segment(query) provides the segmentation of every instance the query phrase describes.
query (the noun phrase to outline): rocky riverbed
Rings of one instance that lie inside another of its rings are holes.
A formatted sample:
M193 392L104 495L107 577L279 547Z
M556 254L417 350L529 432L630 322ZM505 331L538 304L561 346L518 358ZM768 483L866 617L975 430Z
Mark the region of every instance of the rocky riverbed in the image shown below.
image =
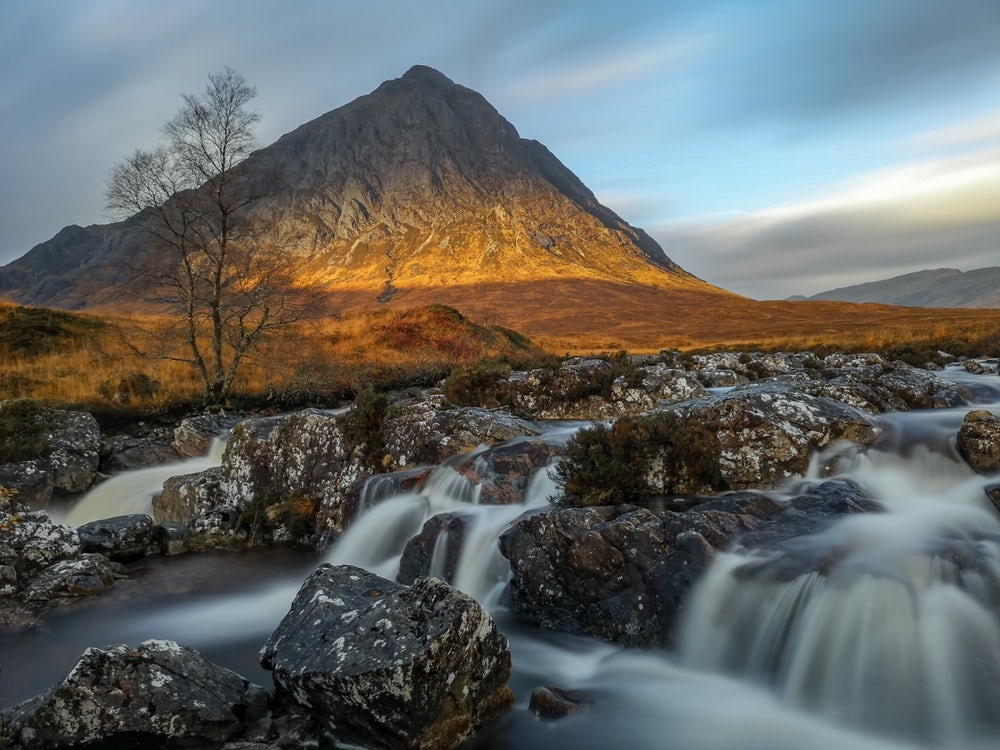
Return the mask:
M850 515L885 512L858 484L835 475L836 461L890 439L880 415L905 410L962 408L974 401L976 385L875 355L721 354L684 359L668 353L631 358L623 374L607 359L572 359L553 370L511 373L491 384L491 395L502 394L504 409L453 405L438 388L395 394L361 425L351 410L315 410L250 418L196 417L141 441L101 435L92 416L78 412L53 412L48 455L0 468L0 592L5 629L40 627L58 603L107 592L143 556L240 545L295 545L323 552L387 497L422 488L442 461L467 501L513 507L498 546L507 567L505 602L523 621L548 630L592 636L632 647L670 647L691 591L718 555L733 548L762 551L778 579L823 571L830 563L794 542ZM260 655L276 686L265 689L208 662L185 645L161 640L89 649L62 683L30 702L3 710L3 746L52 749L117 738L153 746L274 747L332 737L341 742L390 747L456 746L509 710L510 651L487 610L453 587L460 551L474 519L458 512L434 515L411 536L398 567L398 582L349 566L323 566L310 577ZM581 499L555 489L551 504L522 508L531 478L565 455L574 428L656 418L666 414L693 421L710 431L713 484L698 484L685 465L672 460L673 442L649 446L651 468L640 503L576 507ZM175 460L204 451L213 437L229 429L228 443L219 466L169 479L147 512L92 519L76 528L55 522L46 507L99 483L105 472ZM987 411L972 411L955 435L956 453L984 475L1000 468L1000 423ZM830 479L800 487L795 481L811 470ZM560 687L543 686L549 712ZM995 364L985 363L975 377L995 375ZM664 486L692 488L681 495L661 492ZM562 700L566 713L580 703Z

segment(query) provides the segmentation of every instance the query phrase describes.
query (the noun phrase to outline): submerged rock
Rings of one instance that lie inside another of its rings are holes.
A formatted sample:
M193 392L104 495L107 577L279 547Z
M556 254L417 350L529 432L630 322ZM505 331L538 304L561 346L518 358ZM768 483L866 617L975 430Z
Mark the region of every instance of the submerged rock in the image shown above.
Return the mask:
M545 719L551 719L562 718L578 711L583 707L594 703L594 699L589 693L573 690L567 690L556 687L544 686L532 691L529 703L529 711L540 718Z
M211 663L191 649L169 641L147 640L133 648L123 645L87 649L65 679L45 694L9 710L2 718L6 735L26 750L83 747L99 742L101 747L177 748L182 747L218 747L228 740L249 735L264 738L268 725L268 695L264 690L235 673Z
M510 649L487 612L476 601L436 579L420 578L411 586L402 586L355 567L322 565L305 581L286 616L261 650L261 664L273 672L279 696L306 708L339 742L381 748L453 748L512 705L513 697L507 686L510 670Z

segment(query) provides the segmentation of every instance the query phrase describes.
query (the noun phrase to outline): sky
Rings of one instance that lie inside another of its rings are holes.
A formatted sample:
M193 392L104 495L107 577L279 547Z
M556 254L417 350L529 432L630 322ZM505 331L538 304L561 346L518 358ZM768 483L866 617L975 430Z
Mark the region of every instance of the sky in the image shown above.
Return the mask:
M104 187L111 167L134 150L162 142L160 128L178 111L184 94L201 94L210 74L231 66L257 88L260 145L405 73L412 64L432 65L456 82L481 92L525 137L540 140L622 218L654 235L671 259L706 281L757 299L780 299L930 268L972 269L1000 265L1000 0L367 0L0 0L0 264L8 263L69 224L105 224Z

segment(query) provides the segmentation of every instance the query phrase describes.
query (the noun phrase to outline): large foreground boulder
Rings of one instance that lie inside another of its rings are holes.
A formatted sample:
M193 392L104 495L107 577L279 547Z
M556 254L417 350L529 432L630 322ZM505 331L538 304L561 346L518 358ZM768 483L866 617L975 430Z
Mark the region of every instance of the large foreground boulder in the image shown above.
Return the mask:
M261 650L261 663L272 671L279 695L306 708L339 742L378 748L448 748L456 746L512 705L513 697L507 686L510 670L509 646L488 614L476 601L436 579L420 578L411 586L402 586L355 567L322 565L305 581L286 616Z
M5 735L26 750L51 750L92 746L157 748L216 747L235 737L264 737L268 728L268 693L237 674L209 662L193 650L169 641L148 640L133 648L123 645L87 649L66 678L45 694L10 710L3 718Z

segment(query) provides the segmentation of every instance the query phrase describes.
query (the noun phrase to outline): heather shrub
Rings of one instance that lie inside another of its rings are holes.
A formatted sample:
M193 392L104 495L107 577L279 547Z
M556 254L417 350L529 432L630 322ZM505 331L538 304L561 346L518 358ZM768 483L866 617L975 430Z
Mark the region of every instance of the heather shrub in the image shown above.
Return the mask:
M669 412L633 417L625 416L610 424L602 424L580 430L568 443L565 454L553 472L564 493L556 500L562 504L577 506L612 505L627 503L641 504L654 495L695 493L725 488L718 462L720 450L717 437L711 429L694 419Z
M0 463L9 463L30 460L44 456L49 451L49 441L47 431L52 419L51 411L35 400L24 398L0 402Z

